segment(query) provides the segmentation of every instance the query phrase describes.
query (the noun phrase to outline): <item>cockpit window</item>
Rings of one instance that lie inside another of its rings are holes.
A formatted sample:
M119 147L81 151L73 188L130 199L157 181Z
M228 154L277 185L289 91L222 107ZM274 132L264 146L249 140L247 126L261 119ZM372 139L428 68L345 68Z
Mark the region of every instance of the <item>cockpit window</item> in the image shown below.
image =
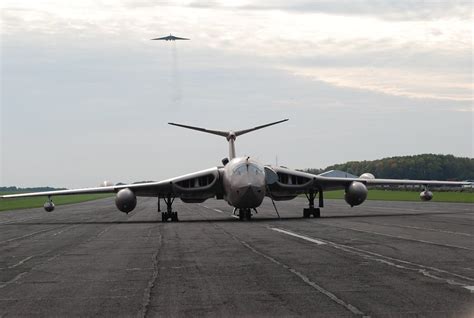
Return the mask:
M233 172L238 175L242 175L248 172L249 174L253 175L257 175L264 174L264 171L257 166L252 164L242 164L234 169Z
M243 164L239 166L234 169L234 173L238 175L242 175L246 173L247 171L247 165L245 164Z
M257 175L265 173L263 171L263 170L258 167L259 166L253 165L249 165L248 169L249 173L249 174L253 174Z

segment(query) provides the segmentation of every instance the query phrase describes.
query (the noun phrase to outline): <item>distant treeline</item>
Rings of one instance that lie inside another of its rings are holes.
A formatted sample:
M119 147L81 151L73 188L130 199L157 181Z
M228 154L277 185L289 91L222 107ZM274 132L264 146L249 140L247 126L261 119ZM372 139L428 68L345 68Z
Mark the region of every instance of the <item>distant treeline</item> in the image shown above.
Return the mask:
M65 188L44 187L39 187L23 188L14 186L11 186L7 187L0 187L0 192L4 193L9 192L21 193L24 192L40 192L47 191L60 190L64 190Z
M474 180L474 158L456 157L452 155L422 154L421 155L393 157L370 161L352 161L341 164L336 164L323 169L306 169L305 171L316 174L331 170L341 170L358 176L367 172L374 174L378 178L414 179L437 180Z

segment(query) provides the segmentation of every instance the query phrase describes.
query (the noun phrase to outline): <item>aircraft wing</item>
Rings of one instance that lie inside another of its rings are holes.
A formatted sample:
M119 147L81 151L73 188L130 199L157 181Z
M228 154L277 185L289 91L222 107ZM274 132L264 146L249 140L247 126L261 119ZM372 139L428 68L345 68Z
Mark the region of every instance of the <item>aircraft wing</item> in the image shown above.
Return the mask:
M167 196L178 197L184 200L199 202L214 196L220 194L222 190L219 168L212 168L177 177L157 182L136 183L130 184L102 187L51 191L28 193L6 195L0 196L1 199L29 197L67 195L84 194L115 193L121 190L127 188L133 191L136 196L157 197L163 197Z
M191 40L188 38L183 38L174 36L174 39L177 40Z
M151 39L152 40L165 40L169 39L169 36L165 36L167 37L162 37Z
M360 182L366 185L411 185L434 186L460 186L469 184L464 182L424 180L390 179L378 179L329 177L297 171L286 168L284 167L269 167L278 177L278 179L274 178L275 182L268 184L272 195L277 198L290 198L299 194L320 189L324 191L331 190L344 189L354 181Z

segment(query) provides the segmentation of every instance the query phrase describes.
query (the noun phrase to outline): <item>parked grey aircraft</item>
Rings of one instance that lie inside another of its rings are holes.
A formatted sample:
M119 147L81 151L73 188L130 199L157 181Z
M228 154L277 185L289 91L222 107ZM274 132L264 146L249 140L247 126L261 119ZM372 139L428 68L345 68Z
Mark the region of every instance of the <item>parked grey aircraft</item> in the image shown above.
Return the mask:
M176 197L187 203L199 203L213 197L226 200L238 214L241 220L250 219L253 213L261 204L265 196L269 197L272 201L278 214L274 201L292 199L301 194L305 194L308 200L308 208L303 209L303 217L320 217L320 210L324 205L323 193L328 190L339 189L345 189L345 201L351 206L360 205L366 199L368 191L367 185L392 185L396 184L423 185L426 189L420 193L420 198L425 201L432 200L433 194L428 190L428 186L455 185L460 186L467 183L459 182L416 180L376 179L371 173L365 173L357 178L351 178L331 177L301 172L278 166L264 165L249 156L237 157L235 150L235 141L237 137L250 132L287 121L288 119L278 121L244 130L232 131L213 130L173 123L168 124L224 137L228 140L229 152L228 156L221 161L223 165L181 176L157 182L151 182L110 186L106 184L102 187L7 195L0 196L1 199L40 196L47 196L48 200L44 205L44 209L48 212L54 211L54 204L50 197L57 195L65 195L103 193L116 193L115 204L120 211L127 213L131 212L137 205L137 196L158 197L158 212L161 212L160 203L162 199L166 205L166 211L162 211L162 221L178 221L178 214L172 206ZM318 197L318 207L313 203Z
M163 40L168 41L185 40L191 40L188 38L183 38L174 36L171 34L168 36L158 38L150 39L153 40Z

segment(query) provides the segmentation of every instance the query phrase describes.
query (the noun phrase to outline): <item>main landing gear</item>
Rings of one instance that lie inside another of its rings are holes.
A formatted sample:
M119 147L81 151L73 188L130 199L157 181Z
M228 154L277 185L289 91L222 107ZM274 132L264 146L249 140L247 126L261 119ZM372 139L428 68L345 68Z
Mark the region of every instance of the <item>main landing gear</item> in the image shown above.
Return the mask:
M163 200L166 204L167 208L166 212L161 212L162 218L162 222L166 222L170 220L170 221L175 222L179 221L178 218L178 212L174 211L172 211L172 205L174 201L175 198L170 195L166 196L168 197L163 198ZM160 203L160 198L158 198L158 212L162 211L161 210Z
M305 194L308 200L309 204L309 208L304 208L303 211L303 217L305 218L309 218L312 214L314 218L319 218L320 216L320 208L324 206L323 197L323 193L322 189L319 189L319 191L312 191L307 194ZM317 193L319 193L319 207L317 208L314 207L314 202L315 198Z

